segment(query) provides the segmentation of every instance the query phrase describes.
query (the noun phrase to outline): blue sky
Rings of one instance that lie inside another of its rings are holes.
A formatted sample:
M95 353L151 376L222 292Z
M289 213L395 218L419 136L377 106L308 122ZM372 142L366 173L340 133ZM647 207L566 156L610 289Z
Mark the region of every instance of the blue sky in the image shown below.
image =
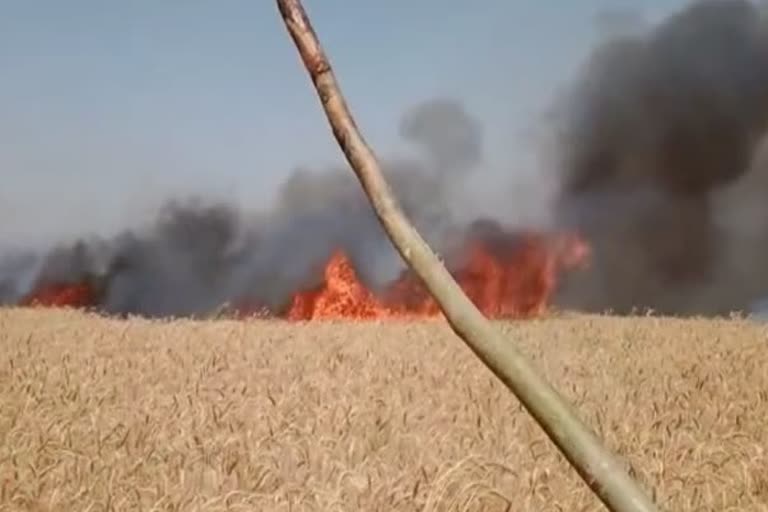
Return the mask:
M2 0L0 24L0 241L82 232L105 233L150 212L166 198L191 193L233 198L250 207L264 203L293 167L305 164L317 169L341 160L316 98L272 0L137 0L129 2L94 0ZM466 0L377 1L305 0L306 6L365 135L381 154L398 151L397 122L404 109L432 96L450 96L461 100L485 126L489 158L502 161L512 174L531 157L526 137L561 86L569 81L600 33L594 19L602 12L629 8L652 20L684 4L681 0L583 0L576 2L497 0L470 2Z

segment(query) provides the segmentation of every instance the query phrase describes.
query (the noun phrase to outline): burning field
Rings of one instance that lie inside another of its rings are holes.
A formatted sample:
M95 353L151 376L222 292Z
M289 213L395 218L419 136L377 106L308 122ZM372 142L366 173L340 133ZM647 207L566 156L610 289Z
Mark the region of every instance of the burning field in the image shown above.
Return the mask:
M250 211L198 198L167 202L150 224L126 230L111 237L89 238L56 244L49 250L0 253L0 300L8 305L79 308L114 316L175 317L207 317L224 314L239 318L255 316L293 320L426 318L440 316L440 310L416 276L405 266L385 235L358 183L347 169L331 169L324 172L295 171L281 187L273 207ZM386 162L385 170L405 211L435 249L473 302L491 318L519 319L537 317L550 309L566 275L589 268L592 250L577 228L515 224L455 207L452 200L472 174L470 168L477 163L479 150L475 123L457 102L440 100L423 103L404 116L401 128L404 138L424 148L427 159L409 161L394 159ZM447 122L455 133L435 135Z
M110 236L56 240L35 249L0 244L0 510L409 510L426 512L477 510L601 510L594 498L516 400L451 332L434 301L394 251L349 169L335 168L319 172L296 169L282 185L273 203L250 210L202 200L169 201L149 224L117 230ZM420 158L389 157L381 162L401 206L473 302L563 391L612 449L631 460L632 474L653 490L663 510L764 511L768 505L768 327L739 318L713 317L749 307L768 295L768 145L768 16L751 2L714 0L692 4L641 34L614 36L595 50L553 116L553 164L534 180L546 190L528 197L536 216L510 196L492 197L484 177L483 130L458 101L441 99L425 101L404 114L399 134L420 151ZM631 316L646 307L669 316Z
M483 313L492 318L530 318L544 313L554 292L561 272L587 265L590 248L576 235L547 236L537 233L506 233L497 226L478 223L462 247L461 258L452 270L462 288ZM439 307L412 271L405 271L395 280L389 283L377 294L361 281L348 254L336 249L324 265L320 282L312 288L294 292L286 303L275 309L248 297L238 300L225 310L238 318L253 316L281 318L291 320L347 319L358 320L407 318L411 319L426 318L442 315ZM86 279L76 282L39 282L20 302L21 306L97 309L101 308L110 276Z
M541 511L602 509L517 401L441 322L290 322L271 320L173 321L105 318L73 311L0 309L0 510L256 510ZM633 473L645 484L654 486L663 510L762 512L768 504L768 394L768 328L742 320L670 319L568 315L498 324L506 337L526 352L615 451L632 460Z
M502 175L490 180L482 126L456 99L427 99L404 112L398 131L417 156L388 155L380 162L403 209L481 309L494 318L532 318L551 308L624 314L648 308L669 315L721 315L745 310L768 296L768 162L765 143L768 118L768 19L764 8L745 0L697 1L644 30L611 36L596 47L552 110L542 152L547 160L525 184L509 163L509 181ZM207 316L226 309L236 316L258 315L291 319L417 317L436 316L437 310L416 281L406 273L348 167L318 171L301 168L288 175L271 204L253 205L253 209L198 199L170 201L149 224L129 226L108 236L53 240L37 248L11 247L12 240L0 240L0 303L7 305L68 305L120 316L171 317Z

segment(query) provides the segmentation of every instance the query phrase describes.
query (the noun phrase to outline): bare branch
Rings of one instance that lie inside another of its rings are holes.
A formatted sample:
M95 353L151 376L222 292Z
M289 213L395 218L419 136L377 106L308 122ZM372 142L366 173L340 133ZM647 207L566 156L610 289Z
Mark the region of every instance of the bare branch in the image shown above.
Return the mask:
M578 417L573 409L514 346L497 331L469 299L401 210L381 172L377 159L359 132L338 85L330 64L313 29L300 0L277 0L278 7L288 31L313 82L335 137L360 182L385 230L400 254L415 271L435 298L452 328L472 350L517 397L566 457L589 486L610 510L618 512L655 512L657 508L636 482L629 477L626 469L616 457L604 447L598 438Z

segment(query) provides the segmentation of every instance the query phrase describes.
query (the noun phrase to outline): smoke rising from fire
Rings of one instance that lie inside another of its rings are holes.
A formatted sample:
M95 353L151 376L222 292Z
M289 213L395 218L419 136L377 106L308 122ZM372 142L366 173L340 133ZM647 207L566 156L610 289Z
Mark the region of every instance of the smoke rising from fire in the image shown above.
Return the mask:
M765 226L753 230L747 226L765 218L766 187L756 192L754 183L766 183L767 166L757 158L768 120L768 28L762 9L745 0L714 0L696 2L643 33L613 37L596 48L558 114L558 151L562 181L560 212L562 220L582 229L594 247L593 271L581 276L562 298L567 304L590 309L627 311L635 307L649 307L667 313L720 313L744 307L768 291L768 275ZM751 214L737 219L733 212L752 204Z
M571 275L556 301L560 307L626 313L638 307L674 314L715 314L746 308L768 294L768 143L768 20L764 10L745 0L706 0L695 2L654 26L632 27L624 34L615 23L607 38L592 53L565 97L557 104L553 147L556 196L553 228L581 233L592 249L589 270ZM273 207L250 214L227 204L197 200L169 202L151 225L104 239L87 239L46 252L0 252L0 302L15 303L39 283L90 281L104 297L99 301L108 313L156 316L205 314L230 301L274 308L286 303L296 291L321 283L324 265L335 251L343 251L366 286L377 291L397 277L403 266L376 219L358 183L345 166L319 172L297 168L281 186ZM506 205L494 202L490 189L470 198L468 184L483 171L483 133L480 124L455 100L431 99L405 112L399 126L401 138L418 148L424 159L384 158L382 164L400 202L417 227L448 262L470 226L477 227L478 207L501 224L527 208L511 195ZM517 193L529 201L549 204L551 169L542 169L539 183L546 193Z
M88 280L105 296L98 301L107 313L157 316L206 314L226 302L246 301L273 308L285 303L298 289L316 284L322 277L322 268L335 249L348 255L365 284L375 289L396 277L403 265L389 242L357 182L348 169L343 167L314 172L297 168L280 187L274 208L249 214L225 203L209 202L199 198L167 202L150 226L126 231L108 239L97 238L80 240L70 245L57 246L46 254L5 254L0 265L0 302L15 303L34 286L60 282L77 283ZM447 247L457 227L452 217L457 206L445 196L462 183L462 179L482 157L482 136L479 125L457 101L440 99L419 104L403 116L401 136L422 150L424 160L388 159L382 162L388 177L407 214L435 247Z
M461 105L448 99L436 99L422 103L404 116L400 125L400 133L406 140L422 146L431 160L432 165L442 173L452 175L470 170L482 161L482 129L477 121L471 118Z

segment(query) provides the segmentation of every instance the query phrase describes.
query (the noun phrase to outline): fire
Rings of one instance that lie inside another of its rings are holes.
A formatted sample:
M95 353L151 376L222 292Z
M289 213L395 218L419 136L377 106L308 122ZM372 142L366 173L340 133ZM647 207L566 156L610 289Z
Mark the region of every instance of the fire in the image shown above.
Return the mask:
M356 319L373 319L394 316L396 311L391 310L378 299L359 280L350 260L343 252L335 250L325 268L323 285L317 289L300 292L294 295L285 317L289 320L307 320L341 318Z
M556 289L560 273L585 264L588 253L587 246L576 237L569 235L558 235L551 238L538 233L522 233L505 242L495 253L491 246L476 242L470 246L469 264L458 272L457 279L467 294L485 315L494 318L526 318L544 314Z
M577 234L549 234L537 232L507 232L494 223L481 221L470 227L458 258L452 261L449 270L472 302L489 318L530 318L544 314L550 306L562 272L585 267L590 257L590 247ZM360 280L352 262L342 250L332 253L324 268L322 284L314 288L296 291L283 309L272 309L248 296L238 300L232 310L238 318L281 318L291 321L339 319L358 320L405 318L433 318L442 316L440 308L414 273L408 269L379 293L374 293ZM108 281L86 279L76 284L54 283L39 287L20 303L25 306L88 308L99 305Z
M577 236L572 234L551 236L537 233L519 233L513 236L504 235L488 239L473 240L468 246L464 263L452 273L463 290L476 306L487 316L493 318L528 318L544 314L557 287L559 274L564 271L585 266L589 256L589 247ZM441 315L440 308L421 283L412 273L406 272L378 297L360 282L349 259L341 251L336 251L325 266L324 285L316 289L295 294L285 317L290 320L339 319L366 319L404 317L432 317Z
M87 282L80 283L54 283L40 287L21 301L20 305L31 307L55 307L62 308L66 307L77 308L85 308L95 305L97 301L95 291L91 285Z

